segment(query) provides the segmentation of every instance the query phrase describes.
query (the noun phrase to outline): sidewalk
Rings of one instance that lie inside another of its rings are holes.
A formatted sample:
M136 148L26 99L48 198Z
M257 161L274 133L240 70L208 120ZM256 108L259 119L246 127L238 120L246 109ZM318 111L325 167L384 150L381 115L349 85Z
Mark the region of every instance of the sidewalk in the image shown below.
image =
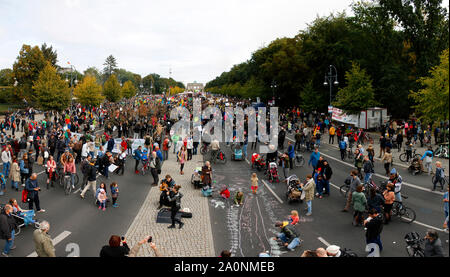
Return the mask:
M177 184L182 186L180 191L183 195L181 202L181 207L190 209L193 214L193 218L182 218L184 226L181 230L177 228L172 229L168 229L169 224L156 223L156 219L158 210L160 192L159 187L150 187L150 183L151 175L148 175L149 182L141 185L149 186L150 190L139 212L126 233L126 237L131 247L146 236L151 234L153 241L163 257L213 257L215 256L209 210L208 199L202 196L200 191L193 188L193 186L190 182L191 176L195 168L201 165L202 155L194 155L192 160L187 162L184 169L185 175L179 175L179 165L176 161L175 155L170 151L168 160L163 163L160 181L168 174L175 180ZM138 257L150 257L154 256L153 251L148 244L144 244L139 253Z

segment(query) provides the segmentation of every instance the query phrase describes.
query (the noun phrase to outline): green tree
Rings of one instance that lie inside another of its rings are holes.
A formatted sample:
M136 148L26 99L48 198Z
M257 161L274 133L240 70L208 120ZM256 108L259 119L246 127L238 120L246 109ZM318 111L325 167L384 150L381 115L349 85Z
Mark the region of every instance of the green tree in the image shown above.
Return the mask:
M18 85L14 89L15 98L19 103L23 98L30 103L34 103L36 99L32 89L33 83L38 79L40 71L46 66L46 60L42 52L38 46L32 47L28 45L23 45L15 62L13 65L13 77L17 79Z
M12 69L8 68L7 68L0 70L0 86L10 86L14 84L13 73Z
M44 68L40 73L37 81L34 82L32 87L35 92L37 106L43 110L46 111L52 110L61 111L67 108L70 103L70 91L66 83L57 73L56 68L51 65L49 61Z
M52 49L54 48L51 45L49 48L45 42L41 47L41 50L46 60L50 62L53 67L58 68L57 64L58 60L57 59L57 51Z
M99 71L96 67L90 67L88 68L83 72L85 77L89 75L95 77L95 80L96 78L97 82L100 82L101 78L101 75Z
M103 94L108 101L112 102L116 102L121 99L121 87L119 83L115 74L112 74L104 84L103 87Z
M347 86L339 90L337 94L336 100L333 105L341 109L346 113L350 115L360 114L360 111L374 106L376 103L374 96L374 90L372 86L372 81L370 77L365 70L360 68L358 64L352 61L352 66L351 70L347 71L345 75Z
M94 106L98 106L104 100L104 96L102 94L102 87L98 83L94 75L87 74L81 83L78 84L74 91L74 95L77 99L77 101L83 105Z
M313 82L311 79L303 88L300 93L300 107L306 111L307 112L311 112L318 109L322 104L323 106L323 97L314 89Z
M122 89L121 90L122 96L128 99L134 97L136 94L137 90L135 86L133 85L132 81L126 81L123 85Z
M114 56L111 55L107 57L104 64L104 70L103 68L104 78L105 80L109 78L117 69L117 62Z
M438 122L449 119L449 49L445 49L440 56L440 64L432 68L429 72L430 76L421 78L417 81L422 85L423 88L416 92L411 91L410 97L414 99L417 103L414 107L416 108L416 112L424 122L429 123Z

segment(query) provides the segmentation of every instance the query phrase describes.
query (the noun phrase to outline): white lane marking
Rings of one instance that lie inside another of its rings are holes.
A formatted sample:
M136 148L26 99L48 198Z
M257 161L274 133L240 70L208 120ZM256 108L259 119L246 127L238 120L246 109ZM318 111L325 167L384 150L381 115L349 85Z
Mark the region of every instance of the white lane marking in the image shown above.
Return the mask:
M274 196L280 203L281 204L283 204L283 202L276 194L269 186L265 181L266 180L261 180L265 186Z
M331 245L330 243L329 243L321 237L318 237L319 242L320 241L327 246L327 247Z
M52 240L53 244L53 246L55 246L70 235L72 233L68 231L64 231ZM27 256L28 257L37 257L37 253L35 252L34 252Z
M44 171L42 171L36 174L39 175L43 173L45 173L45 169Z

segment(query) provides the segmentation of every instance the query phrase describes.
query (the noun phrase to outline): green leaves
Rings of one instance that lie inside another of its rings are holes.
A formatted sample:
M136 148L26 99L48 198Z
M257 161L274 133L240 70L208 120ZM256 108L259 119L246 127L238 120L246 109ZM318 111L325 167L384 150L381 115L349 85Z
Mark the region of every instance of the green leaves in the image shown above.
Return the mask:
M61 111L65 109L69 106L70 102L70 91L67 84L57 73L55 68L48 61L47 64L44 68L40 73L37 81L34 82L33 88L35 92L35 97L37 105L39 108L45 111L54 110Z
M353 62L351 70L346 72L345 76L347 84L346 87L339 90L336 99L336 101L332 104L342 109L345 113L350 114L359 114L361 110L364 110L377 104L374 98L374 91L372 85L372 81L370 77L365 70L361 69L359 65Z
M116 75L112 74L104 84L103 89L103 94L109 102L116 102L122 98L121 93L121 88L116 76Z
M77 101L83 105L92 106L97 106L103 102L104 98L102 94L102 87L98 83L95 77L88 73L81 83L78 84L74 91L74 95L77 99Z
M132 81L126 81L123 85L121 92L122 92L122 96L128 99L131 98L136 95L137 90L133 84Z
M411 91L410 97L414 99L417 103L415 106L417 113L424 122L431 123L449 119L449 49L445 49L440 56L440 64L434 67L429 71L430 75L429 77L421 77L418 81L422 86L423 88L416 92Z

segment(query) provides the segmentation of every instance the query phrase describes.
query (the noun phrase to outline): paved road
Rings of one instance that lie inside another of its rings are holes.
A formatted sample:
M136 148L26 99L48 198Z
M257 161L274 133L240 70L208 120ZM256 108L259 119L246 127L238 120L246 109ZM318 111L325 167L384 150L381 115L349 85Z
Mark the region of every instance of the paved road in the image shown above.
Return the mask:
M215 165L214 170L219 186L226 183L232 191L241 188L246 196L245 206L238 208L232 207L230 199L223 209L211 202L211 210L216 252L226 249L231 249L236 256L256 256L261 252L271 249L276 256L298 256L306 249L315 249L319 247L325 247L329 244L335 244L354 250L359 256L365 256L365 240L363 228L351 226L352 214L340 212L346 201L337 190L353 168L353 164L342 163L339 158L339 151L330 145L322 145L320 151L329 162L333 170L331 196L313 200L313 214L310 218L305 216L305 204L296 203L288 204L285 199L286 185L282 183L269 184L263 174L258 173L260 181L260 193L254 197L250 192L250 176L252 171L248 162L244 161L230 161L225 165ZM395 219L390 224L385 226L382 235L384 248L382 256L406 257L405 246L403 238L406 233L416 231L423 235L428 228L434 228L438 230L444 245L444 249L448 254L448 233L443 232L442 227L443 219L443 211L442 192L430 192L430 176L411 176L403 167L398 169L406 183L402 191L410 197L403 202L417 212L417 219L413 224L407 224ZM292 209L299 210L301 224L296 228L304 242L296 251L288 253L270 244L270 238L278 231L273 226L276 220L286 220ZM312 172L312 167L305 166L291 170L291 174L295 174L302 179ZM378 183L385 179L383 175L374 176L374 181ZM377 162L375 172L383 172L382 166ZM226 146L222 146L230 158L231 152ZM249 146L248 153L248 161L253 153ZM305 153L305 158L309 160L309 153ZM283 175L280 169L278 174Z

